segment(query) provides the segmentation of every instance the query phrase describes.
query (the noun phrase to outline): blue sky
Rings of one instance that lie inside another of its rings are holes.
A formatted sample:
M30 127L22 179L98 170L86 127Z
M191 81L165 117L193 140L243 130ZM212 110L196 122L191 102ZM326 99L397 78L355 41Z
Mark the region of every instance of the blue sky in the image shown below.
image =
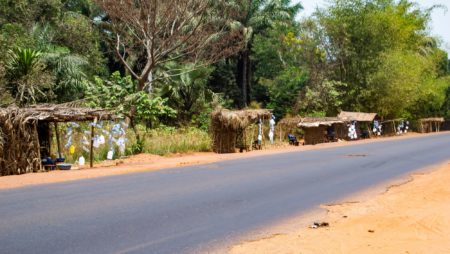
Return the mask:
M435 36L441 38L442 42L441 48L445 49L446 51L450 53L450 0L415 0L423 8L427 8L437 4L443 5L447 7L449 11L438 9L433 12L432 18L432 22L430 25L430 33ZM301 2L304 8L302 12L301 16L306 16L310 15L314 11L317 6L322 7L326 6L327 2L326 0L293 0L293 2Z

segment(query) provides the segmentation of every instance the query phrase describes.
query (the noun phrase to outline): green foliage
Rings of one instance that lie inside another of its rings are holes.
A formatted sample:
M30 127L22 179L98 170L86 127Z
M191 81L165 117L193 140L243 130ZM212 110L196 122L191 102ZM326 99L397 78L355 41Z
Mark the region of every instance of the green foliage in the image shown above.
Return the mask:
M167 105L168 98L162 99L161 97L153 96L144 91L137 91L135 83L130 76L122 77L119 72L114 72L109 79L103 79L99 77L95 77L94 83L90 85L86 94L90 105L94 107L100 107L113 110L119 114L129 117L138 122L143 122L150 126L158 123L160 118L167 117L173 117L176 115L176 111L168 106Z
M337 92L341 94L338 105L345 110L378 112L383 118L392 118L404 116L415 117L440 114L444 96L445 85L442 77L449 74L446 66L448 62L446 53L437 48L439 43L433 38L428 36L427 29L430 19L430 12L434 9L422 10L410 1L378 0L353 0L347 1L333 0L328 7L317 12L313 18L302 22L297 45L299 49L298 53L306 61L303 65L308 70L312 87L318 87L326 80L336 80L345 84L329 94ZM325 109L329 113L336 110Z
M91 106L107 108L131 118L137 135L129 148L130 153L145 151L160 154L191 151L209 150L208 132L211 112L218 105L230 108L246 105L272 108L277 117L288 115L331 116L342 110L377 112L384 119L402 117L415 118L441 115L450 117L450 76L448 54L440 48L439 40L430 36L428 31L431 9L423 10L411 0L330 0L327 8L320 10L310 17L296 21L296 16L302 7L290 0L228 1L236 6L239 14L227 24L245 39L242 51L237 55L205 67L198 62L191 64L177 58L162 63L153 69L148 79L144 78L146 91L138 91L136 80L119 73L127 73L119 64L110 40L111 30L103 12L90 0L0 0L0 54L4 56L0 61L0 106L7 106L13 103L23 106L44 102L61 103L85 98ZM136 69L142 69L148 59L132 34L126 34L130 44L124 57ZM164 125L183 126L181 131ZM138 137L148 137L147 141Z
M20 0L16 1L2 0L0 4L0 54L8 56L0 60L0 64L6 66L6 75L0 78L0 90L9 92L17 104L22 105L44 102L64 102L81 99L84 95L86 81L93 78L93 74L102 74L106 72L104 57L101 52L98 33L92 22L83 10L86 7L93 8L91 1L43 0ZM8 105L14 101L4 99L1 104Z
M144 152L145 143L144 140L140 139L137 139L136 142L135 142L130 145L132 146L127 149L126 154L131 155L139 154L143 152Z
M444 113L442 114L448 118L446 119L450 118L450 80L448 77L447 79L447 88L445 94L445 99L443 104L442 107L441 111Z
M253 1L233 1L238 7L240 14L238 18L233 23L235 29L239 29L243 35L243 48L233 61L236 66L234 72L236 79L236 84L240 91L241 99L234 99L235 103L245 108L252 98L252 91L254 79L253 74L256 66L251 63L260 61L252 56L254 41L255 37L265 33L270 29L277 27L288 27L295 23L295 17L302 7L300 3L293 4L291 0L255 0ZM256 99L261 99L259 95L255 95ZM258 93L265 93L264 89ZM222 81L213 80L214 83ZM255 89L261 89L261 86Z
M87 17L89 17L93 14L95 7L92 0L61 0L64 10L68 10L67 11L79 13Z
M427 59L419 55L413 53L396 51L398 52L388 52L382 55L381 64L376 72L371 75L369 81L370 86L367 90L363 91L364 101L372 103L365 106L378 113L383 117L394 118L404 116L408 108L413 106L420 98L423 98L425 91L428 82L430 82L430 64Z
M295 27L284 28L284 26L275 26L274 28L268 29L265 33L261 34L255 35L252 51L252 59L255 63L255 71L254 73L256 81L261 77L272 79L274 78L288 66L299 62L295 58L298 54L292 54L284 42L284 39L288 33L294 38L294 33L291 31L295 29Z
M8 54L6 64L6 80L7 84L6 86L9 90L10 94L14 97L17 104L22 105L32 104L45 101L52 97L51 88L54 82L53 76L45 70L46 66L41 60L42 52L31 49L16 48L18 49L8 51Z
M160 97L153 97L145 91L140 91L130 95L125 98L125 103L124 107L129 113L135 106L136 112L136 116L135 116L138 121L142 121L146 123L150 126L155 123L158 123L160 118L166 117L171 118L175 117L177 112L173 109L167 105L168 99L166 98L164 99Z
M418 118L424 118L432 116L449 116L450 110L448 98L449 94L448 94L450 87L450 76L435 79L432 78L423 83L419 93L417 96L418 97L415 103L408 110L410 113Z
M20 23L29 26L37 22L44 22L55 23L60 13L61 4L60 0L0 0L0 22L2 23L6 21L13 23Z
M64 47L68 48L71 53L76 55L83 56L89 63L90 67L87 72L94 75L98 75L107 73L105 66L105 60L100 48L100 37L98 32L92 24L92 20L81 14L74 12L65 12L57 26L55 28L56 31L54 40L57 45L64 45Z
M322 112L326 115L337 115L339 112L343 101L344 95L342 91L346 89L346 84L338 81L334 81L324 80L323 82L315 84L311 83L303 89L299 96L298 107L297 111L303 113L307 115L313 115L318 112Z
M289 67L273 80L265 79L261 79L261 84L268 88L270 98L270 102L266 107L274 109L274 113L279 119L287 114L291 114L295 113L293 107L296 104L300 90L305 86L308 78L306 73L301 69L297 67Z
M228 59L220 61L214 65L214 69L208 81L207 87L216 94L220 94L224 101L224 107L229 108L233 108L238 107L240 100L242 96L241 91L237 85L236 76L236 62L232 59Z
M8 58L6 67L8 71L10 76L17 76L19 77L27 75L39 68L41 68L39 65L41 64L40 59L42 52L27 48L18 48L15 50L10 50L8 53Z
M158 92L162 98L167 98L169 105L177 111L177 118L180 122L180 123L185 125L190 123L193 115L208 109L213 101L214 95L212 91L206 87L207 83L212 71L211 67L196 66L195 64L186 64L182 65L175 63L171 63L164 66L169 70L177 70L172 76L168 73L167 77L163 82Z
M2 63L0 61L0 107L4 107L9 105L13 103L14 101L14 99L8 90L6 84L5 76L6 74L6 70Z

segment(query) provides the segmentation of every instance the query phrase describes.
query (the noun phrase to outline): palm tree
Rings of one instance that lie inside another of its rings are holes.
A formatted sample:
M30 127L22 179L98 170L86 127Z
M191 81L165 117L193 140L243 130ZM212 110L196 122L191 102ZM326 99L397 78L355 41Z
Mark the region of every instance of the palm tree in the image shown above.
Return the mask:
M48 70L52 72L55 78L55 84L52 91L57 95L56 99L60 102L64 102L76 99L82 95L86 88L87 80L87 76L85 72L86 68L89 64L88 60L84 57L70 52L68 48L53 44L55 33L51 26L47 25L35 25L32 29L31 33L36 42L36 45L42 56L42 60L46 65Z
M71 54L66 48L56 48L51 52L46 53L42 55L48 67L56 78L53 90L57 97L58 102L63 102L70 101L82 96L84 91L87 89L88 78L84 71L88 65L88 61L83 57L75 54Z
M25 48L17 48L14 50L9 50L8 52L6 64L6 76L9 83L8 87L11 93L15 98L16 102L20 105L35 103L42 99L46 98L48 94L45 93L46 89L50 87L53 81L51 76L45 70L45 65L42 60L42 52L33 49Z
M302 5L299 3L292 5L290 0L243 0L238 3L241 5L242 14L240 19L238 20L240 27L243 32L245 41L243 49L239 52L237 66L237 82L242 92L242 106L246 107L250 100L250 96L252 75L251 54L253 39L256 34L262 33L267 29L272 27L276 24L283 24L287 25L293 23L298 12L302 9Z
M200 68L194 64L181 64L173 62L165 65L166 69L177 70L179 73L163 81L163 85L159 91L159 94L164 98L169 98L169 106L177 110L178 114L178 120L183 124L187 124L191 120L193 115L200 111L204 111L204 105L213 100L214 96L213 92L206 87L207 82L213 68L204 67Z
M18 48L15 50L8 50L8 60L6 66L7 70L15 73L13 74L19 77L27 75L29 74L39 67L40 62L40 58L42 54L40 51L35 50L27 48Z

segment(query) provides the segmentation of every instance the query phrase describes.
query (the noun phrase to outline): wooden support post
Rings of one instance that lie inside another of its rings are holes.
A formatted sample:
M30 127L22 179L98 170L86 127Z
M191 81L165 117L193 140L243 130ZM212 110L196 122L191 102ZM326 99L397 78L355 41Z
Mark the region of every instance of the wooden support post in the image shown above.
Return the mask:
M280 144L283 140L282 139L282 128L281 124L278 124L280 129L279 135L280 137L279 136L280 142Z
M93 168L93 147L95 132L95 127L94 125L96 124L97 120L95 119L91 126L91 131L90 148L90 168Z
M52 133L50 125L50 123L46 125L47 129L46 127L48 134L48 156L52 157L52 142L53 140Z
M56 137L57 145L58 156L60 156L57 158L62 158L61 148L60 139L59 131L57 122L54 122L55 133Z
M262 147L261 151L264 147L265 148L266 141L265 143L265 141L266 137L264 131L264 120L265 120L263 116L262 121L262 134L261 132L262 136Z
M37 120L34 124L35 138L36 143L37 141L36 147L37 145L37 154L39 161L39 171L42 171L43 167L42 165L41 150L39 138L39 133L37 127L38 123Z

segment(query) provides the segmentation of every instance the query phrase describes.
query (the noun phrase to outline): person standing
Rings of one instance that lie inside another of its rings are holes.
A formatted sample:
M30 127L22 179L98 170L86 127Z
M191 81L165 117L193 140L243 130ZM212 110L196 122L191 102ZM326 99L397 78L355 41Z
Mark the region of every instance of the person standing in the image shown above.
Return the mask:
M262 144L262 121L263 120L259 119L258 124L258 138L257 136L258 145L261 146Z
M349 126L348 131L348 135L351 141L352 140L356 140L357 138L356 125L356 121L353 121Z
M269 137L271 144L274 144L274 140L275 128L275 124L276 124L275 120L275 116L273 114L272 117L270 121L269 122Z

